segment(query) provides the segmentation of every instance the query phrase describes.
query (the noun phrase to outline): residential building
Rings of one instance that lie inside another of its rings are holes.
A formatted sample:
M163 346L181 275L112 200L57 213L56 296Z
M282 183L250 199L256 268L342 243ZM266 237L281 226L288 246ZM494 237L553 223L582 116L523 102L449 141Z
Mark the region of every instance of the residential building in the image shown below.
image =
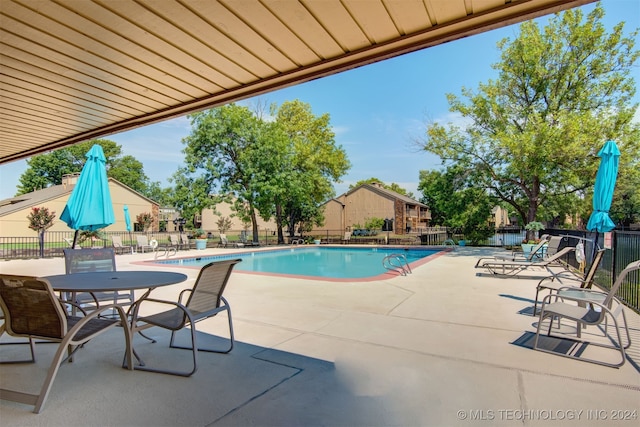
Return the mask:
M339 230L350 231L357 225L362 226L371 219L376 218L393 220L395 234L403 234L421 229L428 226L431 219L431 214L427 206L413 199L382 187L379 183L361 185L335 198L325 202L324 207L325 222L323 226L315 228L314 231L323 230Z
M73 231L59 218L77 181L79 174L63 175L62 184L49 187L29 193L0 201L0 237L17 237L34 236L36 232L28 228L29 223L27 217L33 207L45 207L56 214L53 225L46 231ZM159 223L159 205L153 201L113 178L109 178L109 186L116 222L103 230L108 231L126 231L126 226L124 215L124 205L127 205L133 230L140 229L140 224L136 224L136 216L146 212L151 213L153 218L152 231L158 231Z

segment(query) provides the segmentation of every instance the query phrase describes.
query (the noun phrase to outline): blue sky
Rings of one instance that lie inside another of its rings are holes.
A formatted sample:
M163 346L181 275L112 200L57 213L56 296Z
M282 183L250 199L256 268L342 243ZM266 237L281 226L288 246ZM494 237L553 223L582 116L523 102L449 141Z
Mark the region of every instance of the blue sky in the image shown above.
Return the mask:
M420 170L436 169L440 167L440 159L423 151L418 151L413 141L423 135L427 121L455 122L460 119L449 112L446 93L460 94L462 87L477 89L478 84L497 77L491 66L501 58L495 44L504 37L514 39L519 26L514 25L402 56L274 92L239 103L251 107L258 102L279 105L286 101L297 99L310 104L315 115L329 113L337 143L345 149L352 166L340 183L335 184L336 195L346 192L349 185L361 180L376 177L388 184L395 182L419 198L417 187ZM143 163L145 172L152 181L159 181L162 186L168 186L167 179L180 167L183 157L181 139L191 133L188 118L184 117L105 137L121 145L124 154L133 156ZM604 0L605 16L604 21L608 28L624 20L627 33L640 26L640 0ZM22 160L0 166L0 199L11 197L15 194L19 176L26 170L26 162ZM636 64L635 79L640 93L640 64ZM594 8L593 4L582 7L586 14ZM635 102L640 102L640 95L636 93ZM541 26L548 18L539 18ZM635 119L640 120L638 111Z

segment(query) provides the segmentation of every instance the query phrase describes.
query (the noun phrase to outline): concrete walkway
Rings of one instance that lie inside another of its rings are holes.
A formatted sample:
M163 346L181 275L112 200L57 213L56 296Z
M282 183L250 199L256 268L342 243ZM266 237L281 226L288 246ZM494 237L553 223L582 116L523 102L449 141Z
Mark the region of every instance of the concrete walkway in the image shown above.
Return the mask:
M474 266L478 257L505 251L489 249L460 248L415 269L411 275L373 282L340 283L275 277L234 272L225 295L232 306L237 345L229 355L201 353L198 372L189 379L120 368L124 347L122 330L116 329L95 339L79 352L73 363L62 365L42 414L34 415L30 406L0 400L0 424L10 426L464 426L637 425L640 414L640 317L627 309L633 341L626 362L619 370L534 351L529 347L538 319L531 316L536 279L480 277ZM56 345L37 345L37 365L0 365L0 381L3 388L37 391ZM190 360L190 352L168 348L168 333L152 328L148 333L160 341L154 344L136 336L135 347L148 364L186 365ZM0 262L2 273L44 275L65 273L62 258ZM213 334L224 332L225 320L215 318L198 324L202 345L217 339ZM137 262L154 258L149 254L117 255L118 270L153 269ZM179 290L192 284L198 270L180 268L190 278L184 284L153 290L154 297L175 299ZM29 352L27 346L0 347L2 359ZM209 249L179 253L199 256L232 251L240 254L240 249ZM583 331L583 338L601 339L602 331L592 327ZM616 353L586 349L591 356L615 359Z

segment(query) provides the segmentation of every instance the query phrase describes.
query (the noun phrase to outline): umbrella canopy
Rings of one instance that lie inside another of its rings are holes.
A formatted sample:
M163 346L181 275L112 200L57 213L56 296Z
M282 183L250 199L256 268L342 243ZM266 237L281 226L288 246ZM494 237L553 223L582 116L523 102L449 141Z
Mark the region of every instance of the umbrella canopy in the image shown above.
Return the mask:
M609 216L609 210L611 206L614 190L617 178L620 153L619 149L614 141L607 141L597 155L602 159L596 177L593 198L593 211L587 224L588 231L606 232L615 228L615 225Z
M60 217L69 227L76 230L74 238L74 247L77 239L78 230L85 230L94 231L105 227L116 222L113 210L106 171L106 159L101 146L96 144L89 151L86 155L87 159L75 186Z
M127 231L131 232L131 222L130 217L129 210L127 205L124 205L124 217Z

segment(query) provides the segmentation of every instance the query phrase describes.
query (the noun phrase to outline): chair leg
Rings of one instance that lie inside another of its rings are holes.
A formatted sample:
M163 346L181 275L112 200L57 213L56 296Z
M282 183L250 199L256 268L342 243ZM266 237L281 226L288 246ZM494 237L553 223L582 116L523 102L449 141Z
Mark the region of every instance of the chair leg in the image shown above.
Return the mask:
M168 370L164 370L153 368L148 366L147 367L134 350L133 351L134 356L138 359L139 363L137 366L133 366L133 369L151 372L168 374L173 375L179 376L188 377L192 375L196 372L197 368L197 353L198 351L196 337L196 330L192 326L191 330L191 334L192 346L187 349L192 349L192 358L193 366L192 370L188 372ZM170 347L175 348L187 348L185 347L176 347L172 345L176 331L171 331ZM123 363L123 367L127 367L127 365Z
M219 350L204 348L199 348L198 351L226 354L230 352L233 348L234 344L234 335L232 321L231 311L230 306L226 305L222 309L227 311L228 321L230 336L230 344L228 349L224 350ZM174 335L173 332L170 343L170 347L174 348L190 350L192 349L191 347L179 346L174 344ZM193 323L191 326L192 331L196 329ZM224 297L221 298L224 300Z
M622 338L616 316L609 312L607 313L612 317L618 341L618 345L608 345L592 342L577 340L577 342L583 343L587 343L594 346L618 350L621 356L621 361L618 363L609 363L593 359L580 357L570 354L566 354L538 347L538 341L542 322L546 317L550 317L550 324L547 336L554 337L551 333L551 326L555 316L551 313L546 316L543 310L540 316L533 345L533 349L555 355L573 359L616 368L620 367L625 363L626 359L625 349L630 346L630 335L626 323L626 318L623 311L623 318L627 332L627 336L629 341L626 346L623 345ZM579 332L583 323L578 321L577 330ZM555 338L566 339L563 337L555 336Z
M35 342L33 338L29 337L27 342L8 342L0 343L0 345L22 345L29 344L31 357L31 359L2 361L0 364L6 364L29 363L36 363L35 354ZM46 341L41 343L57 343L54 341ZM0 332L0 336L2 335Z

